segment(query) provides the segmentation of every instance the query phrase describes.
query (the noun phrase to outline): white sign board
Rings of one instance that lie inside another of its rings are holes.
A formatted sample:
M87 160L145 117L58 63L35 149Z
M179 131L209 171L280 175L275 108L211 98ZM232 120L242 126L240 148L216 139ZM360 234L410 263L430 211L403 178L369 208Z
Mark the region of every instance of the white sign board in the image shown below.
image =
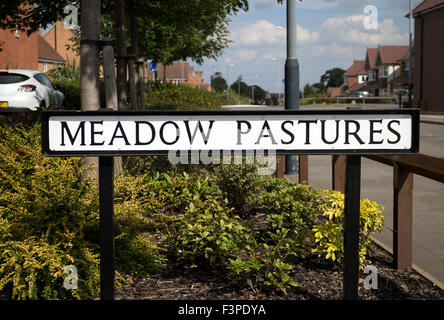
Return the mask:
M324 154L343 153L396 153L417 152L417 114L415 110L398 109L381 111L358 110L320 111L277 111L271 112L253 111L191 112L117 112L108 111L88 112L49 112L45 114L43 131L45 155L61 155L65 154L84 155L163 154L172 150L273 150L279 153L320 153Z

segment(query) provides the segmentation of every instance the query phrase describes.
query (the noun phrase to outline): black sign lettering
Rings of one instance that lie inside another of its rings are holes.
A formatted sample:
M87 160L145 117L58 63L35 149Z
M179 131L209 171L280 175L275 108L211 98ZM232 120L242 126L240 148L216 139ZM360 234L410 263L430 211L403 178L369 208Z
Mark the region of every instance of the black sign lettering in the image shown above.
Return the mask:
M188 119L185 121L184 121L187 131L190 143L193 144L194 142L194 140L198 130L199 130L203 139L205 144L209 143L208 142L211 131L214 121L215 120L211 120L209 126L207 133L204 133L204 131L200 121L198 121L198 125L195 127L193 135L191 135L191 132Z
M393 127L392 129L392 124L397 123L399 127L400 123L400 121L398 120L393 120L388 123L388 130L394 134L397 138L395 141L388 140L388 143L391 144L395 144L399 142L401 138L401 136L398 131L396 131Z
M150 122L146 121L137 121L135 122L136 128L136 141L135 145L147 145L151 144L154 140L156 136L155 128L154 127ZM151 130L151 140L150 140L147 142L141 142L140 139L140 126L141 124L145 124L149 126Z
M250 122L249 122L245 120L241 120L237 121L237 145L242 145L241 140L241 134L248 134L251 130L251 126ZM247 131L242 131L242 124L246 124L248 128Z
M65 141L64 137L65 137L64 133L66 132L71 143L72 146L80 133L81 137L81 144L79 145L85 146L85 121L81 121L78 127L74 136L74 138L72 135L66 122L67 121L62 121L61 124L61 135L62 133L61 142L61 146L65 146Z
M285 128L285 125L288 124L294 125L294 122L292 121L284 121L281 126L282 131L283 131L290 136L290 140L288 141L281 140L281 143L285 144L289 144L293 143L294 139L294 134L290 131Z
M95 125L103 125L103 121L90 121L91 131L91 140L90 145L95 145L97 146L104 145L105 142L95 142L95 135L102 135L103 133L103 131L95 131Z
M381 144L384 142L383 140L375 141L374 136L376 134L381 134L383 129L377 130L374 128L374 124L377 123L382 124L382 119L380 120L369 120L370 124L370 140L369 144Z
M265 121L263 126L262 127L261 132L255 144L260 144L260 140L263 138L271 138L272 142L272 144L276 145L277 144L274 138L269 125L268 122L269 121ZM266 129L268 134L264 134L264 132Z
M333 144L337 142L339 138L339 128L340 120L335 120L336 126L336 132L335 137L333 141L328 141L326 137L325 126L326 120L321 120L321 138L324 143L329 144Z
M120 121L118 121L114 132L111 140L109 144L109 145L113 145L114 139L118 138L123 139L125 140L125 144L127 145L131 145L130 144L128 140L125 132ZM119 135L117 135L117 134L119 130L121 134Z
M163 123L160 129L160 138L164 144L165 143L167 145L171 145L176 144L180 137L180 131L179 127L175 122L171 121L166 121L168 122ZM169 124L172 124L176 129L176 136L174 141L170 142L166 141L164 135L164 131L165 127Z
M345 143L343 144L350 144L349 138L350 136L354 136L357 141L361 144L365 144L364 143L359 136L358 133L360 129L360 125L358 121L352 120L345 120L345 125L346 129L345 136ZM355 131L351 132L350 129L350 124L354 124L355 126Z
M300 120L299 119L298 124L300 124L302 123L306 125L306 139L305 143L306 145L310 144L310 124L316 124L318 120Z

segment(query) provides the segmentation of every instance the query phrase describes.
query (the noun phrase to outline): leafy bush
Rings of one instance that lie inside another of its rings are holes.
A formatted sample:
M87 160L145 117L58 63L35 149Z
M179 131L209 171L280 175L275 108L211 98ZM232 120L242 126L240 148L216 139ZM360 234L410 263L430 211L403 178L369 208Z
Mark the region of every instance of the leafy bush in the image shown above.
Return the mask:
M67 61L59 66L53 69L49 70L46 74L47 76L56 81L57 80L75 80L80 81L80 65L77 64L75 60L70 60L67 56Z
M265 193L263 200L263 207L262 211L266 214L266 219L269 225L269 232L274 235L278 233L286 235L286 242L290 245L289 250L295 255L303 253L306 246L307 239L310 235L310 230L313 218L318 214L319 196L318 192L306 184L300 184L281 179L271 179Z
M125 172L116 179L114 201L114 222L115 244L116 270L126 275L147 277L150 274L159 272L163 269L165 258L162 254L162 249L155 246L144 234L151 228L152 220L146 217L143 200L140 196L144 187L144 176L133 176Z
M81 298L99 293L99 282L98 237L99 233L98 200L98 187L92 180L82 180L83 173L90 168L83 166L82 158L42 158L40 140L40 124L35 124L29 127L18 124L14 127L4 126L0 128L0 288L11 294L13 298L24 299L50 299ZM164 257L162 251L145 238L143 232L153 224L146 216L144 204L141 194L145 186L143 176L135 177L126 173L115 180L115 243L116 273L123 275L141 275L146 276L153 272L158 272L163 266ZM74 265L79 272L78 289L67 291L62 285L66 276L63 272L66 265Z
M223 164L213 166L210 175L210 183L215 186L222 192L222 196L228 200L228 204L235 209L235 213L242 218L248 218L258 212L262 205L262 200L261 195L263 192L266 184L267 178L258 174L258 166L251 164Z
M81 100L80 83L80 79L76 79L62 78L58 77L52 80L54 85L62 85L63 89L59 90L65 95L65 102L64 109L69 110L81 110ZM106 105L104 82L103 80L100 80L100 97L101 107L105 107Z
M315 225L312 230L314 234L316 246L313 252L318 253L318 256L335 262L339 264L343 263L343 245L344 211L344 194L337 191L333 191L323 190L323 201L320 206L323 216L327 218L324 224ZM360 230L359 245L360 249L359 253L360 267L361 271L365 266L365 258L370 249L370 241L369 236L377 231L381 231L384 224L383 215L384 208L378 204L367 199L363 199L360 205Z
M147 92L145 102L147 109L154 110L215 110L220 109L221 104L216 94L214 93L195 88L185 85L178 85L171 83L163 83L157 82Z
M288 237L288 229L281 229L274 233L268 232L272 239L271 244L263 243L260 244L254 239L245 245L244 256L233 259L229 259L229 266L227 267L231 275L239 278L247 282L250 287L260 287L264 286L277 289L286 294L288 289L298 285L292 278L291 273L294 267L289 263L285 261L291 252L290 245L286 240Z
M97 187L90 181L82 182L81 177L85 169L80 158L41 158L40 127L37 123L27 129L19 124L13 128L6 126L0 128L0 222L5 232L2 236L0 267L0 278L1 288L11 289L15 298L40 298L79 297L95 293L98 289L97 271L98 267L97 256L94 251L94 247L86 237L98 219ZM79 291L66 291L63 287L63 268L55 272L55 268L61 267L63 263L75 264L79 272Z
M249 234L248 229L241 224L239 217L233 215L230 208L226 207L226 203L221 203L213 199L203 201L194 201L189 204L183 213L174 218L173 225L173 232L170 233L167 240L173 243L173 253L177 261L181 263L198 263L196 264L221 262L226 261L227 257L241 249Z

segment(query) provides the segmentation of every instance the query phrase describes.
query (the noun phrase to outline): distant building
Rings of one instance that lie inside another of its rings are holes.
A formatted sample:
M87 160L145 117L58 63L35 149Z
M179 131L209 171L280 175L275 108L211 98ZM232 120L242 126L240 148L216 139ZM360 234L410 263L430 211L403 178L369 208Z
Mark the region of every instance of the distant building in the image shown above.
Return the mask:
M62 21L58 20L44 35L43 37L50 46L65 60L75 61L78 66L80 63L80 57L75 49L75 45L78 38L78 35L75 30L67 27Z
M38 70L38 36L36 32L27 37L26 33L14 30L6 30L0 29L0 69L10 68L11 69L22 69Z
M189 62L186 61L182 62L176 62L170 65L165 68L163 64L159 64L158 67L157 74L158 80L163 80L165 74L165 81L174 83L179 84L185 84L190 86L194 88L199 88L208 91L212 91L212 88L210 84L204 82L204 80L202 77L204 71L200 71L194 70L194 66L190 66ZM155 80L155 73L148 70L147 73L147 80Z
M353 64L344 74L344 92L348 93L361 90L365 86L368 79L368 72L365 67L365 60L354 60ZM340 93L332 92L331 97ZM328 91L327 94L328 96Z
M57 67L62 64L66 62L64 58L56 51L52 48L48 42L41 36L37 34L38 40L38 70L41 72L46 72Z
M415 21L415 32L414 36L415 42L413 74L414 92L413 106L421 109L421 111L444 113L444 60L443 56L444 42L444 0L425 0L414 9L413 14Z

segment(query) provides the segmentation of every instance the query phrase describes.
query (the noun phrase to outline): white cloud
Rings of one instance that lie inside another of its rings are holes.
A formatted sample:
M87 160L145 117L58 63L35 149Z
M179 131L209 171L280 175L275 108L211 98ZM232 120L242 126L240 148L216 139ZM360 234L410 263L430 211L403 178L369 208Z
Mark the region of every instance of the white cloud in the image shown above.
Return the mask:
M344 46L353 45L360 45L364 47L376 46L379 44L391 44L395 45L408 43L408 34L400 34L398 29L395 24L393 19L386 19L378 23L378 28L375 30L368 30L364 28L364 23L365 15L355 15L341 18L328 18L321 26L319 32L322 36L322 42L327 42Z
M275 25L265 20L259 20L244 25L231 31L231 38L233 41L232 48L243 47L261 47L273 45L282 47L285 43L286 39L286 29L281 26ZM312 43L317 41L319 37L318 32L311 32L307 29L302 28L298 25L297 27L298 41L302 44Z

